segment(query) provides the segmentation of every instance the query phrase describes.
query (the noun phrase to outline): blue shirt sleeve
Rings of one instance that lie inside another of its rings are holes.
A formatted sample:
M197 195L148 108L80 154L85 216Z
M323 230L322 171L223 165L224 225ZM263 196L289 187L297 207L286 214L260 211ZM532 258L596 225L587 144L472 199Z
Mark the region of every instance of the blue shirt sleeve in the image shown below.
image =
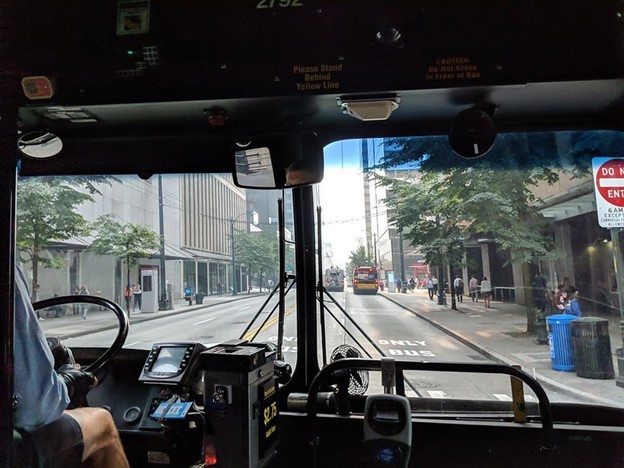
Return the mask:
M578 317L582 315L580 307L580 305L577 299L572 299L565 305L564 309L564 313L567 314L574 315Z
M13 416L14 427L29 429L46 424L58 418L69 404L69 398L66 385L54 370L52 355L31 303L27 282L20 270L16 268L15 304L14 365L14 393L17 404Z

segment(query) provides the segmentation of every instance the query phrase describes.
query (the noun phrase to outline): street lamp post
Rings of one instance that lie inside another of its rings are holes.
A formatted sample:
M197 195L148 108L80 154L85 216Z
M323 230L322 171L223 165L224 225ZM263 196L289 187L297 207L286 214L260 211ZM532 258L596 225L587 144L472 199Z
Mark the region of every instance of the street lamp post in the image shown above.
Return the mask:
M236 266L235 250L234 229L234 225L237 220L242 216L247 215L247 211L238 215L237 217L230 220L231 242L232 257L231 261L232 265L232 296L237 296Z
M159 286L160 290L159 305L159 310L168 310L170 307L166 289L166 272L165 268L166 262L166 257L165 246L163 200L162 175L158 174L158 181L159 211L160 250L160 263Z
M236 268L235 251L234 228L234 219L230 220L231 234L232 265L232 296L237 296L236 277Z
M378 267L377 260L378 260L377 253L377 240L376 233L373 233L373 239L374 257L374 264L376 269Z

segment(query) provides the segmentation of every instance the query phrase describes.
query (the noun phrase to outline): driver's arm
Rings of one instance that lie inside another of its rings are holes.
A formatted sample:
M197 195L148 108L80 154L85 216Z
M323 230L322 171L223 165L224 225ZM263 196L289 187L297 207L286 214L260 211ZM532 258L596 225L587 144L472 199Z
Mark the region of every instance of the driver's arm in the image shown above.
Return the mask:
M21 270L16 267L15 296L14 369L14 392L16 403L13 418L15 427L28 429L46 424L60 417L70 401L66 385L63 380L54 370L52 355L31 303L27 282Z

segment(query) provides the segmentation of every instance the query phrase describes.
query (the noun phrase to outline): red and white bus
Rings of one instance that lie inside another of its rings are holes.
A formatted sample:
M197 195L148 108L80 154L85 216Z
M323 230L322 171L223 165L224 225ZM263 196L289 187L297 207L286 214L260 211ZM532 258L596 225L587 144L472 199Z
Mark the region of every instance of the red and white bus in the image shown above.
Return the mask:
M378 273L376 267L364 266L355 266L353 274L353 290L354 294L377 294L379 285L378 282Z

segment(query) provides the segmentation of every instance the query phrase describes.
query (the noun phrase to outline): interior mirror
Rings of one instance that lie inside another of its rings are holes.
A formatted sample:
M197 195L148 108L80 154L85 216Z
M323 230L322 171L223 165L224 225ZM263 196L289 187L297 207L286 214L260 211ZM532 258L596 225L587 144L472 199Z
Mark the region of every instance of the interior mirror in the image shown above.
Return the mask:
M311 133L306 134L278 134L257 136L236 141L232 144L235 163L234 178L236 185L246 188L261 189L269 189L293 187L313 184L321 181L323 177L323 150L317 134Z
M18 141L18 148L22 154L33 158L42 159L49 158L57 155L62 151L63 145L61 139L56 135L52 133L41 131L36 131L22 135Z

